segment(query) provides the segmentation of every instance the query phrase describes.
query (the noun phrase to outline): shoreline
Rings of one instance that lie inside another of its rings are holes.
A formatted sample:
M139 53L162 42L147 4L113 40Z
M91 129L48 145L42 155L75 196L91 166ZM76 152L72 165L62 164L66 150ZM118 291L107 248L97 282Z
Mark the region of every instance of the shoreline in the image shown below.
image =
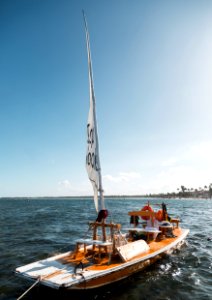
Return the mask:
M207 200L212 200L212 198L208 197L204 197L200 196L201 197L195 196L184 197L165 195L151 195L153 196L145 195L107 195L106 194L105 199L112 199L110 198L117 199L121 199L125 198L128 199L132 198L141 199L158 199L156 198L163 199L168 199L181 200L188 199ZM31 197L23 196L19 196L15 197L0 197L0 201L3 200L37 200L35 199L41 200L58 199L71 200L75 199L84 200L86 199L93 200L93 196L36 196L29 196Z

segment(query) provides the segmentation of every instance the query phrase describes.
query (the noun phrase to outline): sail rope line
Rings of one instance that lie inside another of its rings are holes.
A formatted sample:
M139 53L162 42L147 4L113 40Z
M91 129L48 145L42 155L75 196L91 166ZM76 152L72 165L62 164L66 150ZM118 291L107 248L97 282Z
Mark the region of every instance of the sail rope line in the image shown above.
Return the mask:
M19 300L21 299L29 292L39 283L46 278L47 278L52 275L54 274L54 272L43 276L39 276L37 280L23 293L16 299ZM86 281L83 273L81 272L76 272L77 268L81 265L82 270L83 272L84 264L83 266L83 261L81 261L75 266L74 273L81 276L84 280L84 286L85 284L84 288L86 288ZM66 266L60 270L61 271L65 270L66 268ZM89 228L87 232L89 231L91 226L89 226Z
M31 290L41 281L45 279L54 274L54 272L43 276L39 276L37 280L20 296L16 299L19 300L21 299ZM86 287L86 281L84 276L83 273L79 272L76 272L77 269L81 264L82 272L84 268L83 261L82 259L75 267L74 269L74 273L78 275L82 276L83 280L84 278L85 289ZM65 267L60 270L61 271L62 271L66 269L66 267Z
M21 299L33 288L41 281L44 280L55 273L55 270L54 272L47 274L43 276L39 276L37 280L25 291L22 295L17 298L17 300L20 300ZM62 271L66 269L66 267L65 267L60 270L61 271Z
M40 278L38 278L24 293L16 299L19 300L23 298L28 292L40 282Z

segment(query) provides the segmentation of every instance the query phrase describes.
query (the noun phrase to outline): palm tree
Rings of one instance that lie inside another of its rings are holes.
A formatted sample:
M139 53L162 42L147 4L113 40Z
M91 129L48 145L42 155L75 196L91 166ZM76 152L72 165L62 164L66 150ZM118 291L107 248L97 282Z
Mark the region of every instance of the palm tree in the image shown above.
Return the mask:
M185 193L187 189L186 187L182 185L181 187L182 193L182 197L185 197Z
M209 197L212 198L212 182L209 186Z
M208 188L206 184L204 187L203 194L204 192L204 197L207 198L208 196Z

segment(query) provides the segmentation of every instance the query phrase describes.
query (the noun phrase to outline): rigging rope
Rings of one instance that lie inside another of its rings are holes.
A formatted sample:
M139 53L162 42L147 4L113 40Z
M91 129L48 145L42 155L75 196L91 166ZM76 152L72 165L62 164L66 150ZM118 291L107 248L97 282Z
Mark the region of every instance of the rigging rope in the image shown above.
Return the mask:
M39 277L38 280L33 283L22 295L17 298L17 300L19 300L23 298L33 287L39 283L41 279Z
M52 273L44 275L45 276L39 276L38 278L26 291L19 297L16 299L18 300L22 299L27 293L41 281L47 278L55 273L56 272L52 272ZM60 270L61 271L62 271L66 269L66 267L65 267Z

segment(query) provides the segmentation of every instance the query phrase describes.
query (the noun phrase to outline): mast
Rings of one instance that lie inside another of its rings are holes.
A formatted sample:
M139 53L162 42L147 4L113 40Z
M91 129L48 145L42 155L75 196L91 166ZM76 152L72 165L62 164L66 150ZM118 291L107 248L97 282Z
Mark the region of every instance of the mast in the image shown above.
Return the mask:
M89 178L93 186L94 192L94 199L95 205L97 212L99 211L98 202L98 198L100 198L100 210L105 210L104 197L102 183L101 167L100 163L99 148L98 133L97 129L96 108L96 103L95 98L93 78L92 67L91 57L90 44L88 28L86 18L83 10L84 26L85 24L86 41L88 61L89 82L90 98L90 107L87 126L87 133L88 137L87 144L88 146L86 160L86 166Z

